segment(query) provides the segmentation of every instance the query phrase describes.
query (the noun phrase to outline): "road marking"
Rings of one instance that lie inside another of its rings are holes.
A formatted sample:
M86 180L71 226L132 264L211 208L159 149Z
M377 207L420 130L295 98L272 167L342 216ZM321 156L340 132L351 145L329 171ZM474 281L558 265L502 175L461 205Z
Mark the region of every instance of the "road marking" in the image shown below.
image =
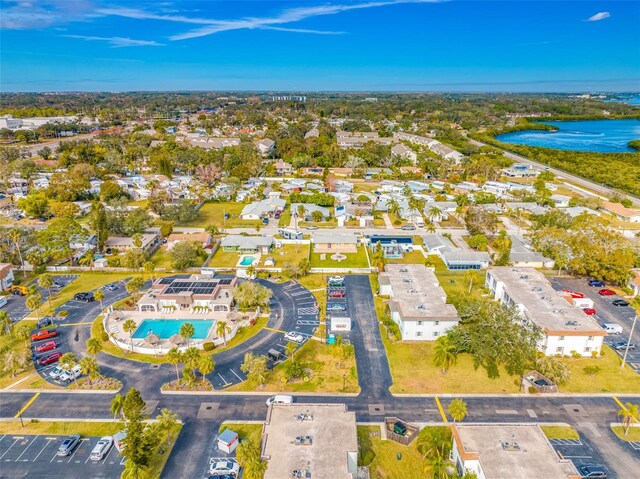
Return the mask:
M268 327L267 327L262 328L269 331L276 332L286 334L286 331L281 330Z
M20 439L15 439L11 446L9 446L9 447L1 457L0 455L0 459L1 461L4 457L9 451L18 441Z
M81 448L84 443L85 442L81 441L74 450L69 459L68 463L70 463L73 458L78 450Z
M568 456L564 456L564 458L577 459L590 459L593 457L591 456L570 456L566 455Z
M48 438L47 437L48 441L43 447L40 452L34 459L32 462L35 462L46 448L47 448L51 441L57 439L55 438Z
M31 441L20 455L16 460L16 462L19 461L24 454L29 448L36 440L39 436L40 435L36 435ZM29 460L27 459L24 461L26 462Z
M623 410L627 412L628 412L628 409L627 408L617 397L613 396L612 398L621 408ZM638 422L638 419L633 416L631 416L632 422Z
M434 398L438 409L443 420L443 422L448 423L448 420L441 403L439 397L435 396L437 397Z
M244 381L244 379L236 373L231 368L230 370L240 381Z
M534 410L530 409L527 409L527 411L530 417L532 418L536 418L538 417Z
M229 384L219 372L218 375L222 380L224 384L224 386L226 386L230 384L230 382Z
M38 397L41 394L38 392L24 405L14 417L15 418L19 418L27 409Z
M507 409L505 410L495 410L496 415L497 414L512 415L517 415L518 413L518 411L513 409Z
M104 458L102 462L104 463L102 464L106 463L107 460L112 451L115 449L115 445L112 444L111 448L110 448L108 453L107 454Z
M82 326L91 325L94 323L90 322L77 322L79 323L58 324L58 326L63 327L78 326Z

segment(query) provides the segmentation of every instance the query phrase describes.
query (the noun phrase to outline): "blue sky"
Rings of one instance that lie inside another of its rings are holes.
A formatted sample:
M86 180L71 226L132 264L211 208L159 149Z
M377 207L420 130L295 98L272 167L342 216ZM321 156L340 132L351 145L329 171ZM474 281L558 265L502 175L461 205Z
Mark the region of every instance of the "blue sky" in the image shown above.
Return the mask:
M410 0L264 1L0 0L0 91L243 90L307 91L312 90L375 91L640 91L640 1L537 1L430 1Z

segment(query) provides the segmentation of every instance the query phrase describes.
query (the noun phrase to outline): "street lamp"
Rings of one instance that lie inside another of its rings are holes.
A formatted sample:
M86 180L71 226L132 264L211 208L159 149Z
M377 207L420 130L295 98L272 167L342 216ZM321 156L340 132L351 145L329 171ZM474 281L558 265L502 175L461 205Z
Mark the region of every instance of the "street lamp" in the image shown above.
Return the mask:
M622 363L621 365L621 369L624 369L625 366L628 353L631 342L639 313L640 312L636 311L629 336L629 338L626 345Z

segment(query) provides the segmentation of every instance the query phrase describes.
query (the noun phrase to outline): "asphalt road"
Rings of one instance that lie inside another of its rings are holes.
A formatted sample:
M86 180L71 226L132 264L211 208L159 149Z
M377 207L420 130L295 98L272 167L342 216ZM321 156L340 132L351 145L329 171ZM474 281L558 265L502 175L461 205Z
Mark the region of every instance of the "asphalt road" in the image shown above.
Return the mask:
M25 306L26 296L12 295L7 296L8 301L6 306L3 308L14 322L18 321L29 315L33 311ZM54 275L54 281L64 288L78 277L77 275ZM47 302L49 297L49 290L37 286L38 291L41 293L43 306L47 306ZM57 294L56 290L52 289L52 298L54 298Z

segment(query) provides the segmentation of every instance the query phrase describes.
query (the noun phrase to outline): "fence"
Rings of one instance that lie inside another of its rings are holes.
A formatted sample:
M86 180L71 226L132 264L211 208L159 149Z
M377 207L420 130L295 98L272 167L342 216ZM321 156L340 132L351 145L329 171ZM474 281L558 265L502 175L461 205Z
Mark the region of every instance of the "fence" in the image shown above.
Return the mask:
M414 439L418 436L420 430L418 426L411 424L396 417L389 417L385 419L385 426L387 438L394 441L407 446L412 443ZM406 426L406 435L401 435L394 432L394 425L398 422Z

